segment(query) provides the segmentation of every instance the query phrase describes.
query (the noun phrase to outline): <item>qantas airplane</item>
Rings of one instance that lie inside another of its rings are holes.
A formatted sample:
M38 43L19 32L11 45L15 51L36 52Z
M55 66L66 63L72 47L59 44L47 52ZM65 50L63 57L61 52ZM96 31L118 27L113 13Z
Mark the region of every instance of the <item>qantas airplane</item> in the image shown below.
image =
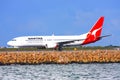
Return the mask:
M111 36L109 35L101 36L102 28L104 20L104 17L103 16L98 19L98 20L93 26L90 30L90 31L84 34L79 35L67 36L54 36L56 35L48 36L25 36L13 38L12 40L7 43L7 45L15 48L26 47L35 47L42 48L40 47L44 48L42 47L47 48L53 48L55 49L62 50L62 47L65 46L69 46L80 45L78 46L87 44L92 43L93 43L103 38L104 37Z

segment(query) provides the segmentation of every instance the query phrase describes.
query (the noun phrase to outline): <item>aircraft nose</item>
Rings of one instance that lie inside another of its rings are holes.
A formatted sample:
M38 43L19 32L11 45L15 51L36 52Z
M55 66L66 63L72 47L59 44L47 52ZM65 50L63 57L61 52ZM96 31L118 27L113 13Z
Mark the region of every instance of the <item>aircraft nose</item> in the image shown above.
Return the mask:
M7 42L8 47L9 46L12 46L12 44L10 40L9 42Z

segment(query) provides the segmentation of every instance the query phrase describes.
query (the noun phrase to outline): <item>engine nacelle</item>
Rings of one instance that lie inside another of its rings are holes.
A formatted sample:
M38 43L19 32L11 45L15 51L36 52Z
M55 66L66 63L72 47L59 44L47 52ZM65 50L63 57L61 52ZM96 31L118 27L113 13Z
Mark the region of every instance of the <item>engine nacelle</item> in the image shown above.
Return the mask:
M48 43L44 46L47 48L55 48L57 45L58 44L52 43Z

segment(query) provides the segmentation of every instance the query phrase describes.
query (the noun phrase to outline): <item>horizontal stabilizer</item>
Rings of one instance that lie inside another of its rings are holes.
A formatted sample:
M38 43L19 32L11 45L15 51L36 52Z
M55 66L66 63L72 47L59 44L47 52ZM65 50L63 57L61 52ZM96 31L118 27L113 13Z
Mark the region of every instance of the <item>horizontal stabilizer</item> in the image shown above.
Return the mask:
M103 36L98 37L101 38L99 39L106 37L113 36L111 35L105 35Z

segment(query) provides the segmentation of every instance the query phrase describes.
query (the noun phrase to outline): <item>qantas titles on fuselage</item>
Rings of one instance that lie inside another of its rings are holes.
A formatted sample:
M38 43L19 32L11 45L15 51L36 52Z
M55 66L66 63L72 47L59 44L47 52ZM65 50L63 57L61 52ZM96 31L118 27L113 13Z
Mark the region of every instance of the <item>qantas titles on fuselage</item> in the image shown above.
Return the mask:
M90 30L90 31L86 33L81 35L65 36L53 36L55 35L49 36L24 36L15 38L7 43L8 45L14 47L14 48L25 47L39 47L52 48L56 48L54 49L58 48L56 49L61 50L63 46L70 45L68 46L77 45L82 45L92 43L97 41L104 37L106 37L110 35L102 36L101 36L103 21L104 23L104 18L103 16L98 19L98 20L93 26Z

